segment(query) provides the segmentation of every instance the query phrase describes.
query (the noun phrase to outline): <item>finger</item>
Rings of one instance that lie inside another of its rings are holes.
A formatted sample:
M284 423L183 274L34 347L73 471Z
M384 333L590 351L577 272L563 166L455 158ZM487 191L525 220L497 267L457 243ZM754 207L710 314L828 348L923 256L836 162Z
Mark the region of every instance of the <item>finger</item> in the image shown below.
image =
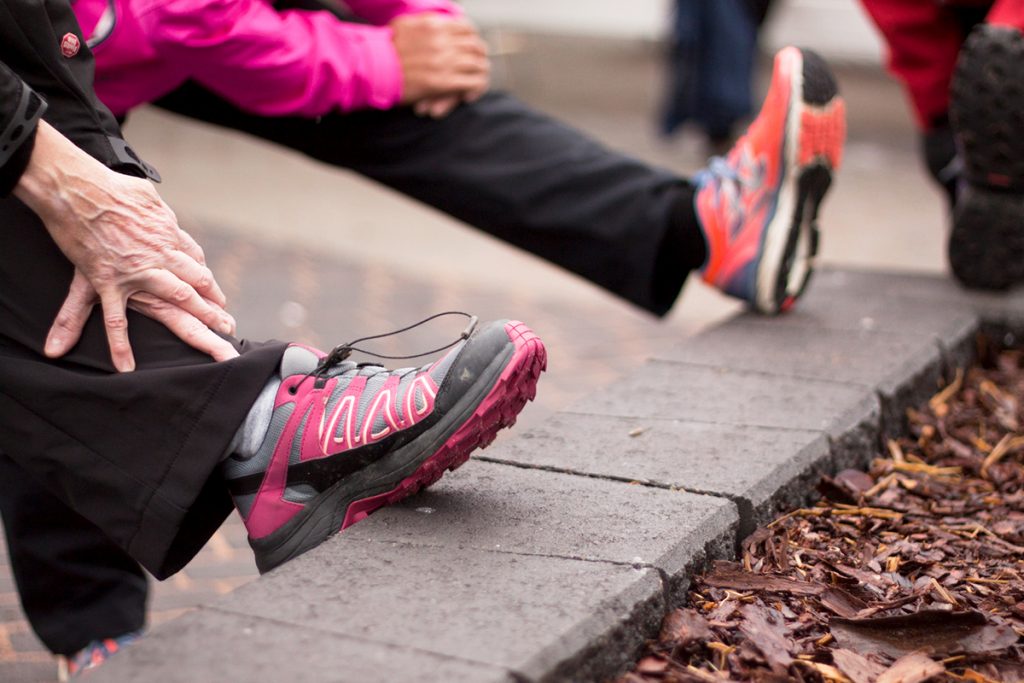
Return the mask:
M458 73L452 75L446 79L443 90L444 94L462 96L468 93L486 89L489 84L489 80L485 74L474 74Z
M470 56L464 56L451 60L445 75L445 85L451 85L454 79L459 79L458 84L463 86L463 94L467 91L485 89L489 86L491 66L488 60ZM468 82L460 79L476 79Z
M485 42L476 36L465 36L453 41L453 46L460 52L480 57L488 58L489 50Z
M462 18L452 18L445 20L444 25L449 35L458 36L478 36L479 32L475 26L467 20Z
M67 353L79 340L83 329L96 302L96 293L85 277L76 270L67 296L48 333L44 348L45 355L50 358L58 358Z
M183 342L219 361L228 360L240 355L231 343L216 334L200 320L179 308L163 301L155 300L143 295L132 298L129 304L132 308L164 325Z
M227 303L226 297L217 282L211 270L206 266L196 262L193 258L183 252L175 252L170 255L171 262L169 270L180 279L190 285L202 296L216 304L220 308L224 308Z
M490 64L487 58L479 55L462 52L455 55L448 61L447 69L451 72L466 74L480 74L489 73L490 69Z
M417 116L427 116L430 111L431 99L424 99L416 102L413 106L414 112Z
M112 360L114 367L120 372L129 372L135 370L135 360L131 348L128 335L125 300L120 292L116 290L100 293L101 304L103 311L103 318Z
M234 326L234 320L220 307L212 304L201 296L192 286L168 270L152 269L147 271L144 279L133 282L137 292L151 294L189 313L213 329L228 335Z
M189 233L179 227L180 244L179 248L195 260L202 265L206 265L205 253L202 248Z
M435 99L431 104L430 111L430 116L435 119L439 119L444 117L451 113L458 104L460 100L456 95Z
M467 92L463 97L463 101L469 104L475 103L486 93L488 88L484 87L479 89Z
M222 331L222 333L227 334L231 336L236 336L237 332L237 322L231 314L225 311L224 314L226 317L226 321L229 325L229 329L226 329L226 331ZM215 305L214 303L207 300L211 305Z

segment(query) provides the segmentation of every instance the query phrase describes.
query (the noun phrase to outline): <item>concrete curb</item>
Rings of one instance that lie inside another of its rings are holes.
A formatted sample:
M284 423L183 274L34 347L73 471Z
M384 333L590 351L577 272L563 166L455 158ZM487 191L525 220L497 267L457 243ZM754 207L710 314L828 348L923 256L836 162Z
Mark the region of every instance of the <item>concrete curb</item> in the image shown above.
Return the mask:
M429 491L379 513L304 556L210 605L164 626L96 672L96 681L291 680L543 681L604 680L622 671L689 587L690 576L712 559L733 557L741 539L780 510L808 501L820 474L866 463L888 436L903 430L906 408L925 399L973 356L978 331L1014 336L1024 329L1024 294L974 295L936 277L838 270L821 272L797 312L772 321L745 314L661 353L624 380L590 396L536 428L498 443Z

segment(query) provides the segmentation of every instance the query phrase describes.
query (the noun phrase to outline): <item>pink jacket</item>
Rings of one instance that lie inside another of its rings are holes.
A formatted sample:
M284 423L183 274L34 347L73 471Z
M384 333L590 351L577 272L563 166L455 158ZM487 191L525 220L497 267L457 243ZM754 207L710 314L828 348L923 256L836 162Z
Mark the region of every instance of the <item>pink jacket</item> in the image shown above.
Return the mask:
M402 82L400 67L387 22L400 15L419 12L435 12L456 16L462 13L450 0L346 0L346 6L371 25L345 23L326 11L275 10L268 0L77 0L72 5L96 58L96 94L118 116L138 105L161 97L191 78L244 110L263 115L297 115L315 117L334 110L348 111L363 108L389 109L400 101Z

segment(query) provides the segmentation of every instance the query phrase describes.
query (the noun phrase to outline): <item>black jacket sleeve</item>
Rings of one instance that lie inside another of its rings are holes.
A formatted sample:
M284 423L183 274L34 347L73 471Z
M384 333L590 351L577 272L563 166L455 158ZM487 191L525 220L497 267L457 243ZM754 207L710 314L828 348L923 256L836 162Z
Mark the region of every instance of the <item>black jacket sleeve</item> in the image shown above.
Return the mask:
M46 102L4 64L0 61L0 197L6 196L11 192L27 165L33 149L36 127L46 108Z
M68 0L0 0L0 135L9 129L11 139L5 152L0 152L0 195L10 191L27 163L39 115L81 149L112 169L127 174L159 180L158 174L127 145L115 118L97 98L93 89L94 61ZM4 138L0 138L0 151L4 148Z

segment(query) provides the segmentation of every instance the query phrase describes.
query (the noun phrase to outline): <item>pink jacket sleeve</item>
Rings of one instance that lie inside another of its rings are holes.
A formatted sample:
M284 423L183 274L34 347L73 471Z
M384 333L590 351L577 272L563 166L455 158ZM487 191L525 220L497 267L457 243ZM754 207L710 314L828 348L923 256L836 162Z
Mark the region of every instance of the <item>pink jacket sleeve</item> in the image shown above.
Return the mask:
M401 70L388 27L343 23L329 13L293 10L278 12L265 0L156 0L139 16L156 50L186 71L191 78L245 110L262 115L288 115L319 116L335 110L348 111L364 108L388 109L398 104L401 96ZM387 22L391 16L417 11L429 11L449 5L441 0L360 0L351 7L371 21Z

